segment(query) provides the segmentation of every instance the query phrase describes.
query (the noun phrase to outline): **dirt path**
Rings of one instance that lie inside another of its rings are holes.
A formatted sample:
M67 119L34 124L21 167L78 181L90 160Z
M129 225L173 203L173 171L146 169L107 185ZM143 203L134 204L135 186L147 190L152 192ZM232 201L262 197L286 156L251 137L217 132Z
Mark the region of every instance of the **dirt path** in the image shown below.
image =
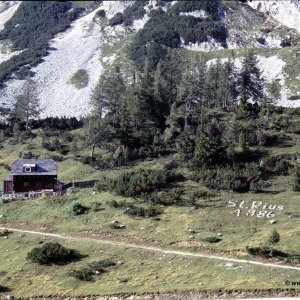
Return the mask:
M4 230L6 229L13 232L17 232L50 237L60 239L80 241L84 240L96 242L113 246L141 249L151 251L159 252L161 253L175 255L189 257L195 257L211 259L220 260L230 262L234 262L238 263L256 265L274 268L288 269L300 271L300 267L279 264L267 263L255 261L238 259L206 254L200 253L194 253L190 252L167 249L163 249L158 247L154 247L143 245L139 245L123 242L119 242L115 241L92 238L85 238L73 237L62 234L49 233L37 231L24 230L15 228L4 227L0 227L0 230Z

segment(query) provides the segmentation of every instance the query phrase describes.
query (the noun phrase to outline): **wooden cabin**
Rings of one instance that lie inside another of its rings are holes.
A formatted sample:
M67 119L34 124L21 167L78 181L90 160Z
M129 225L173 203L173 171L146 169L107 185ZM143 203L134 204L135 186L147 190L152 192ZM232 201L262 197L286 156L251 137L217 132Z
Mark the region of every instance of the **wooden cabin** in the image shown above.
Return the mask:
M11 164L11 171L8 177L3 180L3 190L5 194L22 193L37 192L45 190L60 191L63 189L63 183L57 179L57 175L58 171L57 165L54 160L50 159L20 159Z

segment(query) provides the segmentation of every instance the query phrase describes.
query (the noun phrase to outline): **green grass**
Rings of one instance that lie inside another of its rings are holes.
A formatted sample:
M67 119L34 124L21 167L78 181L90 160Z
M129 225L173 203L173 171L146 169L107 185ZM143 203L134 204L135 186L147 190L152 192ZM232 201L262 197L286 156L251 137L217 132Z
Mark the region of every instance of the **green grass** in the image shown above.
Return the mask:
M124 209L111 208L106 202L113 199L137 202L137 200L117 196L109 192L94 192L94 188L78 188L86 185L90 185L104 176L114 177L127 170L142 168L161 168L166 163L172 160L172 156L137 163L108 170L96 170L88 165L84 165L69 153L62 162L58 162L59 168L59 178L67 183L74 181L77 188L69 196L60 198L50 197L0 204L0 226L18 226L29 229L48 230L73 236L85 238L94 232L102 236L113 236L118 239L135 243L151 244L155 243L165 247L189 251L224 252L230 257L241 257L245 259L252 259L245 251L246 246L257 246L265 241L275 226L281 238L276 248L286 253L299 255L300 242L299 235L300 217L290 217L294 213L299 213L299 194L290 190L289 183L291 176L279 176L268 179L270 186L264 194L220 192L209 198L199 198L200 209L188 207L165 207L159 219L133 217L123 213ZM145 251L105 246L91 242L65 242L66 246L77 249L90 256L81 262L61 267L41 267L25 261L26 253L39 242L40 238L20 238L16 233L0 241L0 253L5 255L0 267L0 272L7 272L0 280L0 285L8 286L18 295L43 295L56 294L67 295L73 291L74 295L100 294L166 291L174 291L174 286L178 291L227 288L242 289L284 288L283 284L288 274L292 279L297 276L291 271L280 271L249 266L241 271L224 269L219 261L206 261L199 259L172 257L160 260L161 255ZM104 258L110 258L126 262L121 267L105 274L94 283L84 283L67 276L70 269L80 267L91 261ZM0 150L0 176L5 177L8 173L4 166L9 165L18 158L20 152L32 151L42 157L47 157L58 152L49 152L41 147L42 138L38 136L25 143L12 144L11 140L6 140ZM270 224L270 219L246 216L247 209L243 208L239 217L236 216L236 208L228 207L228 200L245 201L244 206L249 208L254 201L261 201L270 205L283 205L284 209L276 212L277 224ZM299 135L290 134L296 144L291 147L268 147L269 153L273 155L299 152L300 139ZM72 215L72 205L77 202L89 207L95 201L100 203L101 210L78 216ZM185 188L185 198L193 191L204 189L200 184L191 180L175 183L172 187ZM222 241L212 244L201 241L206 237L216 235L221 232ZM109 227L112 220L117 220L127 227L122 230L114 230ZM187 176L192 174L185 168L180 168L180 172ZM191 243L189 229L193 228L196 232ZM142 258L148 256L153 258L141 264ZM88 154L88 149L81 149L79 155ZM32 289L26 292L30 280ZM128 285L121 281L128 278Z
M284 283L287 278L298 278L298 271L274 269L244 264L234 264L235 266L240 265L241 269L231 269L224 266L226 262L222 261L178 256L137 249L131 249L119 246L113 247L86 240L80 241L58 241L64 246L78 250L82 254L88 256L79 261L61 266L42 266L26 261L26 255L33 247L37 247L42 238L28 235L21 235L14 233L6 239L0 238L0 245L1 260L0 271L1 276L0 284L10 289L9 294L27 299L31 297L56 295L65 296L80 296L105 294L128 293L179 292L185 292L190 290L247 289L259 289L286 288ZM93 261L102 259L109 259L122 263L96 278L95 282L84 282L69 276L69 272L74 269L78 269Z

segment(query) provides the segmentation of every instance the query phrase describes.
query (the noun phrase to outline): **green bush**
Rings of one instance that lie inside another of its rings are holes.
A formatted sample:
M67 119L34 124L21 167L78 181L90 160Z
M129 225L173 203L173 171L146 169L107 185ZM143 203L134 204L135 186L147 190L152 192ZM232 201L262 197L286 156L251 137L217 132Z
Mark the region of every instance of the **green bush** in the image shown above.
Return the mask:
M100 272L104 269L112 266L116 266L116 263L110 259L104 259L102 260L96 261L88 264L89 268L90 268L94 271L98 271Z
M43 265L46 264L64 264L70 262L79 258L79 253L75 250L64 247L58 243L54 243L50 242L44 244L40 247L33 248L30 252L27 253L27 260Z
M281 157L283 156L271 156L266 158L265 158L262 163L262 168L264 172L269 173L280 174L287 175L290 167L290 163L285 159Z
M154 217L162 213L162 209L153 206L145 207L140 207L135 205L131 205L125 209L124 213L130 215L141 217Z
M300 169L297 169L294 175L293 174L292 190L295 191L299 192L300 190Z
M12 233L13 232L10 232L6 229L5 229L1 232L0 233L0 237L5 237Z
M113 191L117 194L128 197L141 195L141 193L150 192L163 186L170 182L180 178L173 172L162 170L142 169L138 171L126 172L122 174L118 177L111 181L109 189Z
M68 274L71 276L83 281L92 281L94 280L93 275L99 275L107 271L107 267L108 268L112 266L116 266L115 262L109 259L103 259L105 260L101 260L86 264L88 265L78 270L73 270Z
M213 169L204 169L198 172L197 178L200 179L205 186L211 189L224 190L230 190L237 191L241 192L249 190L249 183L243 175L242 170L238 168L228 167Z
M75 203L72 207L72 211L75 216L83 214L88 213L90 209L88 207L84 206L79 203Z
M250 182L250 186L249 190L256 193L262 192L263 189L269 186L262 180L260 179L256 179L258 180L254 180Z
M90 268L87 268L85 267L78 270L73 270L68 274L71 276L83 281L92 281L93 279L93 274Z
M107 202L108 205L115 208L125 208L125 209L124 213L130 215L142 217L153 217L158 215L162 213L162 209L160 208L154 207L153 205L149 206L138 206L132 203L125 201L120 201L112 200Z
M206 237L202 239L203 242L214 243L220 242L222 239L217 237Z
M77 89L81 89L87 86L89 81L89 76L86 70L84 69L79 69L78 71L74 73L70 79L70 83L74 85Z

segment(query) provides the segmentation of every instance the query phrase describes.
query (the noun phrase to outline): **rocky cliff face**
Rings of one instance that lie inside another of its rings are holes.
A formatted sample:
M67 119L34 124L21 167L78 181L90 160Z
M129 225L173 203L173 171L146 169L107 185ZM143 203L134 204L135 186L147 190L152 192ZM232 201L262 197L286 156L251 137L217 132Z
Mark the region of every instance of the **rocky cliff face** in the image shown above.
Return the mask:
M253 1L248 1L247 4L253 8L259 11L268 16L273 18L283 25L288 27L293 28L300 32L300 0L291 0L261 1L255 0Z

